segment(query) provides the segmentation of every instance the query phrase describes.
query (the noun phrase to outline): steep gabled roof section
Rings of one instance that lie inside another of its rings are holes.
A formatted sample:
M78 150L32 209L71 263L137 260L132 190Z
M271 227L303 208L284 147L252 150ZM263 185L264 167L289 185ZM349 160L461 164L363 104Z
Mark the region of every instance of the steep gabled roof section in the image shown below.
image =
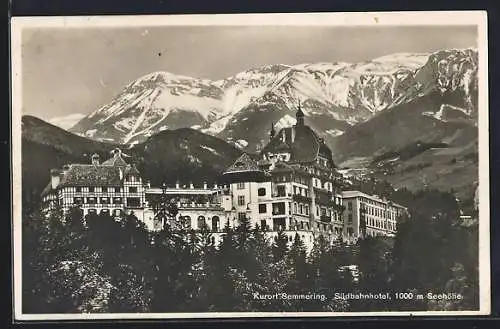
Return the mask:
M242 172L251 172L253 171L258 172L262 171L259 167L257 163L252 159L251 159L249 155L245 153L243 153L224 173L225 174L229 173Z
M107 160L102 163L102 166L120 166L124 167L128 165L122 157L122 153L120 149L116 148L118 149L116 149L112 151L113 157Z

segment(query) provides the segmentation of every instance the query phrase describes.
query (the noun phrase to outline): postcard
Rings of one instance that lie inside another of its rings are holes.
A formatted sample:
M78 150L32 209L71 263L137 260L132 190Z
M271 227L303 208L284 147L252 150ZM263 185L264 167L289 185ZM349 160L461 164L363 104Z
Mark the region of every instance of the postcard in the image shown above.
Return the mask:
M12 87L12 194L14 318L18 320L151 319L263 317L325 317L489 315L490 311L488 92L486 13L481 11L441 12L410 12L52 17L14 17L11 21Z

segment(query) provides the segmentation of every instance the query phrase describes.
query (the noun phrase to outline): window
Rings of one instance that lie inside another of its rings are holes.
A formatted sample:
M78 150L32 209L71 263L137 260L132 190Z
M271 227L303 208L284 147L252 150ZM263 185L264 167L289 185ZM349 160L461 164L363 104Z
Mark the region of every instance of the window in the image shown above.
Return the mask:
M75 190L77 192L82 192L82 188L80 187L76 187Z
M114 191L115 189L115 193L119 193L121 190L121 188L119 187L115 187Z
M88 214L97 214L97 210L95 209L89 209L88 212Z
M240 190L244 189L245 187L245 183L243 182L239 182L241 183L237 183L237 189Z
M267 227L267 225L266 220L261 220L261 225L260 223L261 229L266 229Z
M189 216L179 216L179 219L183 227L187 229L191 229L191 220Z
M266 189L264 188L259 188L258 191L258 196L265 196L266 194Z
M120 217L122 214L122 210L120 209L114 209L113 212L113 216L118 217Z
M94 192L95 190L95 188L93 187L89 187L89 192Z
M279 203L274 203L273 206L273 215L285 215L285 203L283 202Z
M98 198L94 197L88 197L87 199L87 203L90 204L96 204L97 200L96 199Z
M316 206L316 216L319 216L319 206Z
M353 218L352 214L348 214L348 224L352 224Z
M130 207L137 208L141 206L140 198L127 198L127 206Z
M353 208L352 203L350 200L348 203L348 210L350 210L350 212Z
M277 186L277 195L278 197L282 197L285 196L285 186L281 185Z
M246 214L243 212L239 212L238 215L238 219L241 223L245 218L246 220Z
M102 192L108 192L108 188L106 187L101 187Z
M299 206L299 214L303 214L303 206L301 203Z
M199 216L198 219L198 229L202 229L206 227L207 223L206 225L205 217L203 216Z
M294 213L297 213L298 209L297 203L294 203Z
M113 204L121 204L122 202L122 198L118 197L114 197L116 198L113 198Z
M75 197L74 199L73 197L73 203L76 204L83 204L83 198L79 197Z
M213 216L212 219L212 230L216 232L218 231L219 227L219 217L217 216Z
M137 193L138 189L137 187L129 187L129 192L132 193Z
M307 205L304 206L305 214L305 215L309 215L309 206Z
M245 196L240 196L242 195L238 196L238 205L240 206L244 206L245 204Z
M100 203L103 204L109 204L109 198L107 197L101 197L100 199Z
M321 208L321 216L326 216L326 208Z
M259 204L259 213L266 213L267 211L267 205L265 204Z

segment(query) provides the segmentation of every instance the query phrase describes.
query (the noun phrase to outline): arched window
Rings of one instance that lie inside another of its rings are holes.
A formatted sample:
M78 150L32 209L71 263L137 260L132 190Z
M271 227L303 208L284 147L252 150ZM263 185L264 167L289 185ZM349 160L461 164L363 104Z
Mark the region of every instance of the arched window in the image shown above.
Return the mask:
M206 225L205 217L201 215L201 216L198 217L198 229L201 229L207 226Z
M220 221L218 216L213 216L212 219L212 231L217 232L219 228L219 221Z

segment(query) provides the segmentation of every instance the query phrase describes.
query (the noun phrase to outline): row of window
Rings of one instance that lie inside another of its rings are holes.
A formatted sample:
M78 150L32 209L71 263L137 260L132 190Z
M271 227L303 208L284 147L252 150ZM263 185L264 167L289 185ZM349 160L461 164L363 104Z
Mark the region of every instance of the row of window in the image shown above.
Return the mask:
M369 215L387 218L394 220L396 219L396 215L393 211L386 210L371 206L366 206L365 204L366 214ZM347 205L347 210L352 212L353 208L353 202L348 200Z
M95 192L104 192L104 193L108 192L112 192L119 193L122 191L121 187L75 187L75 192L88 192L92 193ZM138 187L128 187L128 192L133 193L137 193L138 191Z
M387 218L394 220L396 219L396 215L395 213L390 211L377 208L370 206L366 206L366 213L369 215L380 217Z
M393 230L395 230L396 226L396 224L391 222L387 222L382 220L376 219L370 217L365 221L367 221L367 225L370 226L382 229Z
M309 214L309 205L306 205L294 203L294 212L295 214L299 214L308 216Z
M294 195L301 195L307 197L309 197L309 190L307 188L303 188L295 186L293 186L293 191Z
M124 200L120 197L115 197L111 198L107 197L103 197L99 198L95 197L89 197L85 198L81 197L74 197L73 199L73 203L76 204L85 204L83 203L92 204L122 204ZM140 198L128 198L126 200L127 202L127 206L132 207L140 207L141 203Z
M120 209L115 209L112 211L112 215L117 217L122 215L123 211ZM110 210L108 209L101 209L99 213L102 214L110 214ZM89 209L88 210L88 214L97 214L97 209L91 209L93 208Z

